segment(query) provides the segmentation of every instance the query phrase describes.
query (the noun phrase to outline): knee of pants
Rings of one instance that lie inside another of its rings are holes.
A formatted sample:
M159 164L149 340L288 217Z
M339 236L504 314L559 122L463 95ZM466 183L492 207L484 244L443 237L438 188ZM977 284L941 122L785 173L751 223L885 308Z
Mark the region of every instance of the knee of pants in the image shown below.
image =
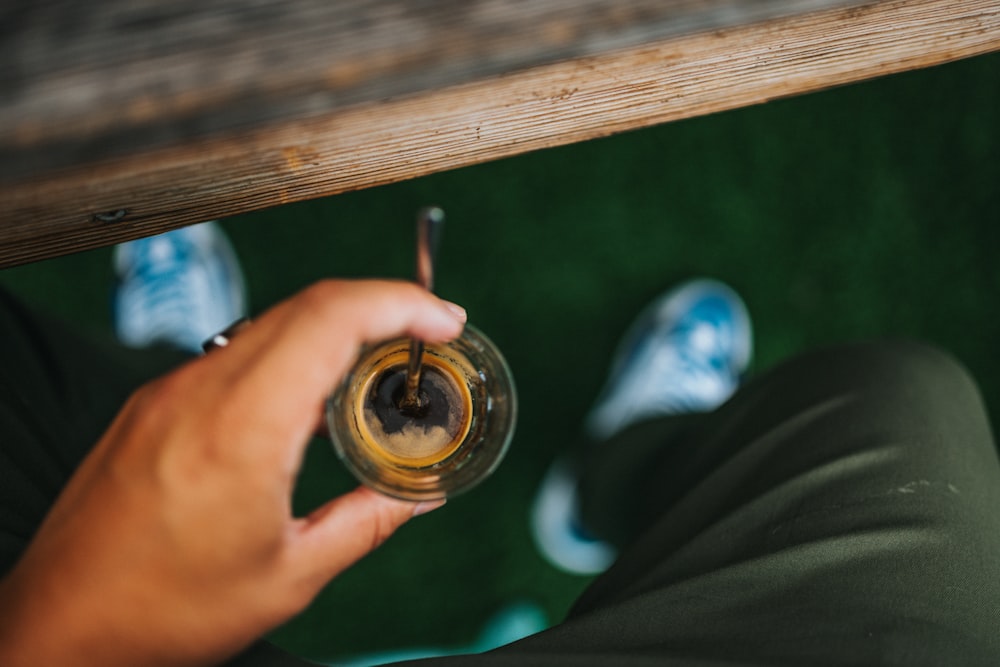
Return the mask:
M933 420L946 427L953 419L985 415L979 390L970 372L952 355L928 344L906 340L892 340L841 345L811 352L777 369L767 386L772 397L776 394L783 399L806 404L833 397L850 397L866 402L873 417L877 415L894 422L908 422L912 427Z

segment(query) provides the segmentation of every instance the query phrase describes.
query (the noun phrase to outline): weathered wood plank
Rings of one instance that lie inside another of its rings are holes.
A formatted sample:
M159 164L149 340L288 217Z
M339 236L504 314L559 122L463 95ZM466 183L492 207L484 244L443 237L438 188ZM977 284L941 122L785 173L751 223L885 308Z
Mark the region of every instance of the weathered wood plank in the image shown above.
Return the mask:
M325 115L347 106L440 88L553 62L597 54L677 35L851 3L847 0L378 0L103 0L95 4L68 0L26 0L0 15L5 32L0 52L0 179L15 180L45 170L259 126L263 123Z
M426 88L387 98L357 99L315 114L233 130L196 129L191 136L51 172L47 171L0 185L0 265L10 265L143 235L209 218L376 185L524 152L920 67L1000 49L1000 0L901 0L801 14L687 34L673 32L664 37L604 52L601 39L594 37L596 54L522 67L504 63L497 74ZM41 143L52 139L47 133L23 134ZM577 34L561 35L551 31L568 45L576 42ZM357 96L369 88L358 83Z

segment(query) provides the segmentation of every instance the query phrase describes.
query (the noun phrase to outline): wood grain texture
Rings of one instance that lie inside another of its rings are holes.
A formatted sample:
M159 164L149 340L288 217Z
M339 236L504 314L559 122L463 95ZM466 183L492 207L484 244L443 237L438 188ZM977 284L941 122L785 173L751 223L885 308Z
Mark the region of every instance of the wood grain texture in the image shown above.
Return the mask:
M5 26L0 58L0 179L24 178L40 171L259 126L263 123L328 115L343 107L450 86L531 67L637 45L677 35L847 4L853 0L339 0L105 0L95 5L71 0L15 0L0 5L0 26Z
M0 186L5 207L0 214L0 265L10 265L132 238L207 219L392 182L452 168L692 116L724 110L886 74L923 67L1000 49L1000 0L899 0L821 11L667 37L653 41L529 67L391 97L351 102L328 112L222 133L195 134L175 143L41 173Z

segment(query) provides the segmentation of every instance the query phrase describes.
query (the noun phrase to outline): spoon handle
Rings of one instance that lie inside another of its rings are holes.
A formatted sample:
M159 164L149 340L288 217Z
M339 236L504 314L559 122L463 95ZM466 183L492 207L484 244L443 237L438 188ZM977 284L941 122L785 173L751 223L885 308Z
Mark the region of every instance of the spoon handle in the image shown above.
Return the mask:
M444 220L444 211L436 207L428 207L420 210L417 217L416 282L429 291L433 291L434 265ZM424 347L423 341L411 339L405 390L400 407L418 408L420 403L418 391L420 380Z

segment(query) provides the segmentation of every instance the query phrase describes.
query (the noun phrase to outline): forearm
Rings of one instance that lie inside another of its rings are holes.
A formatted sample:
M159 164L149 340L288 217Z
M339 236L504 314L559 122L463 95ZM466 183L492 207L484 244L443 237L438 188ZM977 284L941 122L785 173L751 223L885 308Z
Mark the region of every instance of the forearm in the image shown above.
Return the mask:
M175 645L170 652L154 645L145 633L147 620L141 610L125 609L120 602L95 595L81 600L70 591L60 591L58 579L32 577L31 573L16 570L0 582L0 665L7 667L50 665L98 666L105 667L130 666L193 665L198 663L182 659L187 652Z
M29 587L16 570L0 583L0 663L6 667L41 665L124 665L141 657L129 646L131 642L110 636L95 625L100 622L100 614L87 613L63 599L53 599L52 591L43 586Z

